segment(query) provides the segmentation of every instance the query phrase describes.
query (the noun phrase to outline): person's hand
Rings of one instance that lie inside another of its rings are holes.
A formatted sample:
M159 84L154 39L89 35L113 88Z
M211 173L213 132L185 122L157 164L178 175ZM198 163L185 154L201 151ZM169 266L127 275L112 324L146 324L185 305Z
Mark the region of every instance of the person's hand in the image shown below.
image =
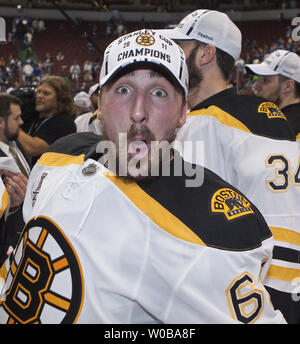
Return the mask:
M16 174L6 170L0 172L1 175L4 175L4 183L6 187L6 189L10 197L11 201L10 207L13 208L18 206L23 203L25 197L28 179L28 178L21 173Z

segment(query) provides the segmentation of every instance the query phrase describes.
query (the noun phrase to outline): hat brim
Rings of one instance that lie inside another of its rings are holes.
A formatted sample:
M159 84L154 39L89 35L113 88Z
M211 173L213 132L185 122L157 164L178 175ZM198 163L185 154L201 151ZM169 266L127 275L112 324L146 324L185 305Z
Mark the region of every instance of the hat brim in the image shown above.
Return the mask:
M194 39L186 35L176 28L173 29L167 29L157 30L159 33L167 38L174 40L192 40Z
M133 60L117 67L106 76L100 82L101 87L105 85L106 83L110 82L114 82L115 79L119 78L124 75L133 70L138 69L144 67L149 67L159 72L165 76L174 86L174 83L178 85L182 89L184 94L187 95L187 90L180 82L175 76L172 71L163 64L154 60L148 59L147 60L137 61Z
M266 63L263 62L259 64L246 64L245 67L252 72L257 75L267 76L271 76L278 75L280 74L271 69Z

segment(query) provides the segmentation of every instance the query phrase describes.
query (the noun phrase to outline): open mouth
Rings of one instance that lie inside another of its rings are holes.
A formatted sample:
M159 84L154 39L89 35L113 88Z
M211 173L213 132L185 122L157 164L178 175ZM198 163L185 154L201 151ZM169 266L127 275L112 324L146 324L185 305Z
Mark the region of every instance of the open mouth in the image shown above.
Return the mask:
M148 153L150 150L151 141L141 137L140 137L135 137L128 142L128 153L129 157L133 157L140 160L144 158Z

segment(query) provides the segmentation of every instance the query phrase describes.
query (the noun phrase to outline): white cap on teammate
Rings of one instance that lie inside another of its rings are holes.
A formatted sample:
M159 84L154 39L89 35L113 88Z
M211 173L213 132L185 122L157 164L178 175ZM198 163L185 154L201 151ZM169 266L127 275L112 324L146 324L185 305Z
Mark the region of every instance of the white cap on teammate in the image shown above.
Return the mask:
M267 55L262 63L256 64L248 64L245 66L254 73L258 75L270 76L275 75L282 75L294 80L300 84L300 57L295 53L290 51L284 50L279 49L270 54Z
M201 42L213 45L223 51L231 55L236 61L239 57L241 52L241 47L242 39L240 30L226 14L218 11L202 9L203 10L197 10L184 17L174 29L159 30L160 33L173 40L197 40Z

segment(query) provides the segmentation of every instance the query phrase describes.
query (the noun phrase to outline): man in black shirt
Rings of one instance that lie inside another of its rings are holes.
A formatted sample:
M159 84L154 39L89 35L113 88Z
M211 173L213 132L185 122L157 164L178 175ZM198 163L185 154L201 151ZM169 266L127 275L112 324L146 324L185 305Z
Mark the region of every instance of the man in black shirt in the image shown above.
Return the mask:
M21 116L21 101L12 95L4 93L0 93L0 175L2 179L0 182L1 186L3 180L6 191L3 195L1 187L0 232L0 266L11 252L18 242L20 233L24 225L22 213L22 205L25 195L28 177L30 172L30 167L17 141L20 127L23 123ZM5 200L7 200L7 209L3 215ZM4 195L9 196L9 202Z
M41 81L36 92L36 109L39 113L39 115L33 123L27 135L24 131L20 130L19 141L28 156L32 158L32 162L35 163L42 153L46 151L49 146L59 138L76 132L76 127L73 118L76 112L76 109L69 89L64 79L58 76L46 76Z

